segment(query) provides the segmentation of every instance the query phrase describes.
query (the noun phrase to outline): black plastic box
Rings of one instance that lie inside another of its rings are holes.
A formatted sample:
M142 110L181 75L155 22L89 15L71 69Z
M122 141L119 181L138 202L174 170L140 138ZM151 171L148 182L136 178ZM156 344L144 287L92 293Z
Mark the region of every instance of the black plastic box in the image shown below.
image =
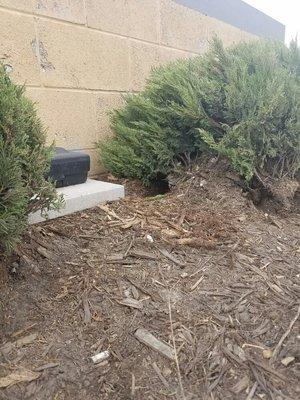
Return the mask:
M48 177L56 181L56 188L79 184L86 182L89 170L90 170L90 158L87 154L75 151L69 151L62 148L56 148L55 153L51 161L51 167L49 172Z

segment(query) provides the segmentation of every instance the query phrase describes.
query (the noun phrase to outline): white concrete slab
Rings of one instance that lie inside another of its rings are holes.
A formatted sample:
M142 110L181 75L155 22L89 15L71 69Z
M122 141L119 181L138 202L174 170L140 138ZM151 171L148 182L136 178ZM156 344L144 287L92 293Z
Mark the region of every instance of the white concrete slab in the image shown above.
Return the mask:
M96 206L107 201L113 201L124 197L124 186L90 179L88 179L85 183L56 189L58 193L63 195L66 204L58 211L49 211L48 215L48 219L52 219L80 211L95 207ZM45 221L46 219L42 216L40 212L36 212L29 215L29 223L33 224Z

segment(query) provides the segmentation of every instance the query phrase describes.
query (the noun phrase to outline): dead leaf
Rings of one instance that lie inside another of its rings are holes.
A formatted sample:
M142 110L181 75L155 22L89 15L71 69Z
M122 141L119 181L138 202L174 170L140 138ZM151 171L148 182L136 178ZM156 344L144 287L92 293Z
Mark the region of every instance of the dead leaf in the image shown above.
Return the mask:
M113 174L109 174L107 177L108 180L111 181L118 181L118 177L117 179Z
M141 220L138 218L136 218L130 221L126 222L122 225L121 226L122 229L127 229L133 226L137 225L141 223Z
M268 359L270 359L271 358L273 353L272 350L268 349L264 349L266 350L263 350L262 355L263 353L263 358Z
M289 364L295 360L295 357L289 356L281 360L281 362L284 366L288 366Z
M165 228L167 229L162 229L161 232L163 236L166 236L170 238L177 238L181 235L174 229L173 229Z
M102 211L106 212L109 216L119 220L123 222L123 219L118 216L113 210L110 210L108 206L104 204L101 204L98 206Z
M39 378L41 373L28 370L22 370L13 372L8 375L4 377L0 378L0 388L3 388L8 387L21 382L30 382Z

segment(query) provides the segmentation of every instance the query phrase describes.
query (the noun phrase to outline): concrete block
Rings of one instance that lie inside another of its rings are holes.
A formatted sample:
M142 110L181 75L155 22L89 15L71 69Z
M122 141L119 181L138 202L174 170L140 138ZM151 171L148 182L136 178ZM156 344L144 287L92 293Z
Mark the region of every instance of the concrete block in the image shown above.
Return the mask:
M6 7L13 10L24 11L29 12L33 12L33 11L35 7L35 2L36 4L37 0L0 0L0 6Z
M27 96L37 103L38 109L38 113L44 124L48 129L47 139L49 144L54 141L57 146L63 147L69 149L86 149L93 148L98 140L104 137L109 137L112 133L110 128L109 117L108 113L113 109L118 108L123 104L122 94L59 89L39 88L26 88Z
M47 16L79 24L85 24L86 22L84 7L84 0L40 0L0 0L0 6L6 7L12 10L23 11L39 15Z
M26 92L29 97L37 103L38 109L38 113L44 124L48 129L47 139L49 144L54 141L57 146L63 147L69 149L81 149L93 147L98 135L96 115L96 98L93 92L85 91L35 88L27 88Z
M165 47L160 47L159 50L159 62L161 65L165 65L179 59L185 59L193 57L195 55L188 52L174 49Z
M131 90L138 91L142 89L146 81L149 76L151 69L159 65L159 49L158 45L154 45L137 41L131 41Z
M109 0L86 0L86 4L87 20L88 26L108 32L145 40L157 43L159 34L159 0Z
M110 0L109 2L106 0L86 0L86 6L87 22L88 26L94 28L99 29L105 31L127 36L129 29L127 0Z
M84 0L58 0L34 0L34 12L37 14L51 17L79 24L85 24L86 22L84 6Z
M42 79L45 86L56 87L66 87L92 89L113 90L127 90L129 86L129 48L127 39L106 34L74 25L67 25L52 21L48 21L40 19L38 23L39 46L42 48L46 58L45 63L46 67L42 71Z
M207 48L207 28L206 23L207 17L194 10L178 4L170 0L161 0L161 43L175 48L199 53L203 53Z
M207 29L207 41L211 40L214 36L217 36L221 38L225 46L229 46L239 42L242 40L242 36L241 32L242 32L240 29L223 22L214 18L208 17L207 18L207 23L206 21Z
M40 84L40 75L39 66L34 53L32 46L35 40L35 36L34 21L33 17L28 16L0 9L0 22L1 30L0 53L0 61L10 66L12 70L11 76L14 81L21 84L27 83L28 84L36 85Z
M113 110L121 108L124 103L123 94L113 93L95 92L94 94L96 102L96 121L97 125L96 134L94 138L93 143L98 140L106 138L112 135L113 133L110 126L110 122L109 113Z
M65 200L65 206L59 211L51 211L47 214L49 219L53 219L91 208L95 207L101 203L117 200L124 197L124 186L88 179L86 183L57 189L58 193L63 195ZM29 223L33 224L45 221L46 219L42 216L40 212L36 212L29 215Z
M158 43L159 39L160 29L160 0L132 0L128 2L129 14L129 36L135 38L141 39L152 42Z

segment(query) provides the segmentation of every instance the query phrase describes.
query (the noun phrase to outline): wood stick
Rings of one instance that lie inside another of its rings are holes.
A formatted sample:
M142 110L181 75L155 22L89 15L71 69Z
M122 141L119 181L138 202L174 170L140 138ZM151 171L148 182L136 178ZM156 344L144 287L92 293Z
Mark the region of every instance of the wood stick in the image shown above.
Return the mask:
M273 352L271 359L272 362L274 362L284 341L287 338L291 331L294 325L298 319L300 315L300 306L299 304L297 312L295 316L291 322L288 328L284 333L276 346Z

